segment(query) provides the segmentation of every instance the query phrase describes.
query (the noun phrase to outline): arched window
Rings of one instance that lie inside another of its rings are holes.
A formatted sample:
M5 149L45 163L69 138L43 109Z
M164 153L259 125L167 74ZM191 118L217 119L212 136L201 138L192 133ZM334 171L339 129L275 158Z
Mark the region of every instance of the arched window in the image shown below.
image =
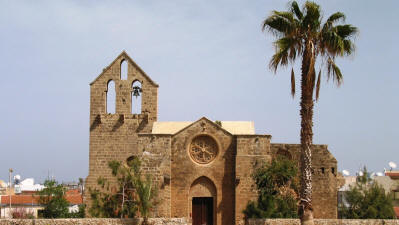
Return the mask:
M128 76L128 64L126 60L122 60L121 62L120 79L123 80L127 80Z
M106 112L111 114L115 114L116 102L116 101L115 82L112 80L110 80L107 85L106 102Z
M132 100L131 105L131 110L132 114L141 114L141 109L142 99L141 92L142 94L142 89L141 82L136 80L137 81L134 81L132 85L132 89L131 100Z

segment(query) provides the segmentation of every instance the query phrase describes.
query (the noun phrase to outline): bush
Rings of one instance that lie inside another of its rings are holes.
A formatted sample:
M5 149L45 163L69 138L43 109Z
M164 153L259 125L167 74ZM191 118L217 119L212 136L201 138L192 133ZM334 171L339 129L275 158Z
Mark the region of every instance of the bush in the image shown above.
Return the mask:
M68 208L69 204L65 198L65 194L66 190L61 184L59 184L54 180L46 180L44 183L45 188L37 193L40 195L39 202L42 205L44 205L44 209L39 214L45 218L68 218L69 216Z
M347 204L343 204L339 205L339 218L354 219L395 219L395 214L393 208L392 200L390 194L386 194L384 188L372 180L366 168L363 168L363 175L357 177L355 185L351 186L349 190L344 195Z
M12 218L19 219L32 219L34 218L34 214L32 210L29 210L25 208L16 208L11 211Z
M296 166L291 160L280 157L272 161L270 165L264 165L254 171L253 177L259 193L258 199L256 202L252 201L249 202L246 208L243 212L247 218L297 218L298 216L297 212L298 192L298 180L297 175L298 171Z
M138 158L135 157L126 164L116 161L109 162L108 165L117 181L116 186L114 186L107 180L103 178L98 178L98 185L102 188L98 189L89 189L92 203L89 213L94 217L121 218L134 218L138 211L144 219L143 224L146 224L149 213L156 203L155 198L156 198L157 188L153 184L150 176L143 176L140 169L141 163Z

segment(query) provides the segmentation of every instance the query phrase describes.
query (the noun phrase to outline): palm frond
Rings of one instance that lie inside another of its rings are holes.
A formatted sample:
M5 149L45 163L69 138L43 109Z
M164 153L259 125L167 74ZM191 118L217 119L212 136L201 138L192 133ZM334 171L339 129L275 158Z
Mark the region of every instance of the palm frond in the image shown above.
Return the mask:
M286 19L292 23L293 21L294 23L294 16L292 12L288 11L273 11L273 14L281 17Z
M275 47L277 52L273 55L271 61L270 59L269 67L274 70L275 73L279 65L286 66L291 61L295 60L296 56L300 53L301 49L297 42L298 41L293 38L285 37L286 38L281 38L274 42ZM299 48L299 50L296 49Z
M346 25L338 25L334 27L334 29L339 36L344 39L347 38L355 36L358 32L358 29L355 27L349 24L344 24Z
M320 68L319 72L316 85L316 101L318 101L319 97L320 86L321 74L321 70Z
M272 57L272 58L269 63L269 67L276 73L276 71L279 65L286 66L288 63L288 49L281 49L275 53Z
M329 30L330 30L334 23L335 23L341 20L341 21L345 21L345 15L341 12L337 12L333 14L327 19L322 28L322 31L320 32L325 32Z
M293 20L293 16L291 12L283 12L273 11L272 15L267 18L263 21L262 27L262 31L268 30L269 31L274 35L278 37L283 36L292 32L295 28L295 24Z
M335 56L338 55L342 56L346 55L350 55L355 49L353 42L349 38L357 34L357 28L350 25L343 25L341 26L336 26L332 28L326 32L322 32L321 35L320 45L322 51L327 51L331 55Z
M342 84L343 80L343 76L339 68L335 63L334 59L330 57L327 61L327 76L329 80L332 76L333 81L335 81L336 85L339 86Z
M303 19L303 24L304 29L309 29L314 32L318 30L320 26L320 6L314 2L308 1L307 1L304 6L303 12L304 10L305 14L305 15Z
M333 13L326 21L326 24L331 24L331 25L335 23L336 22L340 21L344 22L346 18L346 16L341 12L335 12L337 13Z
M336 56L334 55L338 55L342 56L344 53L344 44L343 40L334 30L330 30L330 31L322 33L321 34L320 47L321 45L321 51L326 51L331 55Z
M293 68L292 67L291 76L291 94L294 99L295 96L295 76Z
M355 51L355 47L354 43L350 40L343 40L344 50L344 51L346 55L350 55Z
M298 20L302 20L303 18L303 14L300 9L297 2L295 1L293 1L291 5L291 9L290 9L292 13L294 13L298 19Z

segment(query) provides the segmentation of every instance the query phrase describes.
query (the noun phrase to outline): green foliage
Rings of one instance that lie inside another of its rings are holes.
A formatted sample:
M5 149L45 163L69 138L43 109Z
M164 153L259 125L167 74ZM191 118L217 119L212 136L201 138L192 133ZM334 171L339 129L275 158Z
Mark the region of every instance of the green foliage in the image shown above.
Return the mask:
M92 205L88 212L94 217L113 218L134 218L138 210L146 223L150 211L156 203L155 200L157 189L152 183L151 177L148 174L144 179L140 169L141 163L138 158L134 157L133 159L128 161L127 164L123 164L117 161L110 161L108 164L112 174L116 180L116 186L112 186L110 182L102 177L98 178L98 184L101 190L97 189L89 189Z
M247 218L298 218L297 209L297 199L298 181L297 176L298 170L295 164L291 161L281 157L272 161L270 165L264 165L254 171L253 177L259 192L258 200L256 202L250 201L243 212Z
M395 219L395 214L393 208L392 200L390 195L385 193L384 188L371 180L366 168L364 167L363 171L363 175L357 177L355 185L351 186L349 191L348 191L343 195L348 205L344 204L339 205L339 218L356 219Z
M157 194L157 190L154 187L150 176L146 176L146 180L140 178L136 184L137 197L138 208L142 217L144 218L143 225L148 224L148 219L150 211L157 202L154 201L155 198Z
M45 218L68 218L69 216L68 208L69 204L65 197L65 188L60 184L59 184L54 180L46 180L44 183L45 188L37 193L40 195L39 200L40 204L45 206L43 210L41 211L41 215Z

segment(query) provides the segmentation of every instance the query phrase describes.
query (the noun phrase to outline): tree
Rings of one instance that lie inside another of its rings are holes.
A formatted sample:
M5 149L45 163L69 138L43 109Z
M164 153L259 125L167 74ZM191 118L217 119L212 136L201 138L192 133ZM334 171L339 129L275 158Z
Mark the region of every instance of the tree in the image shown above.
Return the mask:
M297 218L297 204L298 196L297 192L298 188L298 178L297 180L298 171L296 165L290 160L283 158L278 158L273 160L270 165L264 165L255 170L254 174L252 175L257 186L259 193L257 202L250 201L244 211L246 218Z
M370 174L368 173L366 167L363 168L362 175L357 177L356 182L344 195L347 204L339 205L339 217L349 219L395 219L395 213L393 209L392 199L390 195L386 193L383 187L379 185L370 178Z
M270 61L269 66L275 72L281 66L286 66L289 64L294 64L297 57L301 57L301 98L300 105L301 127L300 135L301 141L301 152L300 165L301 179L299 212L301 220L301 224L314 224L313 220L312 197L312 165L311 160L312 154L313 132L312 130L313 122L314 91L316 100L318 100L319 96L321 73L321 68L326 68L327 79L332 78L338 86L343 82L343 76L341 71L335 62L335 58L351 55L354 51L355 47L352 39L357 32L357 28L348 24L336 24L345 20L345 15L341 12L337 12L333 14L322 24L321 10L319 5L310 1L306 1L301 11L297 2L293 1L290 5L288 11L273 11L270 16L265 19L262 27L263 31L268 31L278 39L274 42L275 52ZM293 68L291 71L291 94L295 96L295 76ZM322 61L316 83L316 62L319 57Z
M45 188L38 192L39 196L39 203L45 206L41 213L44 218L69 218L69 213L68 208L69 204L65 197L65 189L62 184L58 184L55 180L46 180L44 183Z
M144 220L142 225L147 225L148 223L148 219L150 211L157 202L156 203L155 199L157 192L151 180L151 176L146 176L146 180L139 179L136 186L137 196L137 202L140 213Z
M117 218L118 217L123 218L127 217L132 218L136 216L137 211L140 211L141 216L145 219L143 224L146 224L151 208L156 204L155 200L157 189L152 183L151 178L148 174L144 179L140 169L141 163L137 157L135 157L126 164L116 161L111 161L107 164L111 170L112 175L116 178L116 186L112 186L112 183L101 177L98 180L98 184L102 190L96 189L89 189L92 202L92 205L88 212L93 216L96 217Z

